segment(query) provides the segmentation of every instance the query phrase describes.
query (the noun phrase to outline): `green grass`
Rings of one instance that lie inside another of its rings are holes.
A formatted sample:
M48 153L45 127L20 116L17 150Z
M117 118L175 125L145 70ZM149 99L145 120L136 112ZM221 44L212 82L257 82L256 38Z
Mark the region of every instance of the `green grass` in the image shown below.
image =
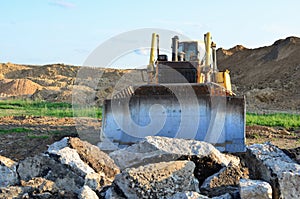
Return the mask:
M63 102L50 102L42 101L22 100L0 100L0 117L7 116L19 116L23 115L32 116L45 116L60 117L58 118L65 117L73 117L73 111L72 104ZM88 107L81 107L76 109L75 114L76 117L94 117L101 118L102 112L102 108Z
M27 138L32 139L47 139L51 136L47 135L27 135Z
M0 117L5 116L41 116L64 117L84 117L101 118L102 112L102 108L91 107L87 106L87 107L76 106L72 107L72 104L63 102L49 102L43 101L21 100L0 100ZM246 124L249 125L279 126L287 128L300 127L300 114L285 114L281 113L269 114L259 114L247 113L246 118ZM0 134L3 133L8 130L0 130ZM73 108L76 110L73 113Z
M275 127L275 126L289 128L300 127L300 115L298 114L287 114L283 113L265 114L261 114L247 113L246 117L247 125L261 125Z
M8 129L0 129L0 134L5 134L16 133L20 133L31 132L32 130L26 128L20 127L16 128Z

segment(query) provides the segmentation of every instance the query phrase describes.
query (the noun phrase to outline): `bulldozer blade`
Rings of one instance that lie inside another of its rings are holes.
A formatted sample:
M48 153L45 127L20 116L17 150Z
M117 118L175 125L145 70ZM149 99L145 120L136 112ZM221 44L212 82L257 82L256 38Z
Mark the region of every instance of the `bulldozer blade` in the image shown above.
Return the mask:
M130 87L116 94L110 99L104 100L101 136L101 140L116 145L121 148L137 142L148 136L161 136L177 138L191 139L208 142L212 144L221 151L232 152L243 152L246 150L245 141L245 101L244 97L228 96L218 85L212 84L162 84L158 85L144 85L136 88Z

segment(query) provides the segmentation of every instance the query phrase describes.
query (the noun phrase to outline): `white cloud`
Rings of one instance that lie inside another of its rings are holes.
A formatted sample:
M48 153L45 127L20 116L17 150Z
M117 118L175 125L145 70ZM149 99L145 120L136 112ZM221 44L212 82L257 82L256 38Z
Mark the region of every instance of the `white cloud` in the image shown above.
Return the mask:
M49 5L56 6L63 8L70 9L70 8L74 8L76 5L73 3L63 0L57 0L49 2Z
M149 51L151 51L147 48L141 48L134 50L134 53L138 55L142 55L147 56L149 55Z

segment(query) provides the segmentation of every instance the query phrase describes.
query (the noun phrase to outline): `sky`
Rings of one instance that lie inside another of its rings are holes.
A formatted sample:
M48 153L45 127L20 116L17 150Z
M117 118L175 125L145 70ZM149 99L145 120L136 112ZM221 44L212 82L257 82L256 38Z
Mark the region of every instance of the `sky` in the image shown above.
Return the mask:
M91 54L103 43L124 33L135 30L146 28L171 30L187 36L192 39L198 40L203 38L203 34L209 31L218 47L227 49L239 44L249 48L254 48L271 45L278 39L283 39L289 36L300 36L299 10L300 6L300 0L251 0L246 1L236 0L217 0L213 1L191 0L182 1L176 0L155 0L147 1L129 0L125 1L117 0L106 1L102 0L9 0L0 0L0 63L10 62L21 64L42 64L61 63L76 65L83 65ZM127 58L118 58L118 64L135 64L133 60L148 60L147 53L137 50L126 54ZM149 31L149 44L150 45L151 34Z

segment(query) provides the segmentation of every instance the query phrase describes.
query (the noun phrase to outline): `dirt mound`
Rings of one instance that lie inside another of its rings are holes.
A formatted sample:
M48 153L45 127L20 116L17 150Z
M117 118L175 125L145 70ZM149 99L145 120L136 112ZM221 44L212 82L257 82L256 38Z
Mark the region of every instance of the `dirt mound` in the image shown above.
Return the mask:
M39 66L40 65L22 65L10 63L0 64L0 97L3 98L13 96L23 96L25 95L33 99L51 101L55 101L72 102L72 95L74 90L82 90L83 87L85 91L92 94L90 95L95 95L95 98L99 104L111 94L115 85L124 74L131 72L127 70L95 68L95 73L103 73L101 78L100 78L96 89L90 87L88 79L83 79L77 76L79 68L78 66L74 66L61 64L55 64Z
M32 95L37 90L42 88L43 87L38 84L33 82L33 81L26 79L5 79L1 81L0 82L0 93L9 96L15 96Z
M0 64L0 73L3 78L11 79L30 78L51 79L55 79L53 80L60 79L58 76L69 77L76 77L76 74L79 68L80 67L62 64L55 64L39 66L35 65L22 65L10 63L2 63L4 64Z
M247 110L253 112L258 112L262 109L282 110L300 112L300 88L300 56L300 38L294 37L287 37L289 38L278 40L272 45L254 49L248 49L244 47L238 46L228 50L220 49L217 50L219 70L229 69L231 72L231 78L239 94L247 94Z
M225 49L219 49L220 52L221 50L223 54L227 56L230 56L240 51L247 50L247 48L241 45L236 45L236 46L227 50Z
M15 64L8 62L9 63L4 63L0 64L0 79L4 79L9 77L6 77L6 75L12 72L13 74L16 71L21 71L28 70L28 67L24 65Z

